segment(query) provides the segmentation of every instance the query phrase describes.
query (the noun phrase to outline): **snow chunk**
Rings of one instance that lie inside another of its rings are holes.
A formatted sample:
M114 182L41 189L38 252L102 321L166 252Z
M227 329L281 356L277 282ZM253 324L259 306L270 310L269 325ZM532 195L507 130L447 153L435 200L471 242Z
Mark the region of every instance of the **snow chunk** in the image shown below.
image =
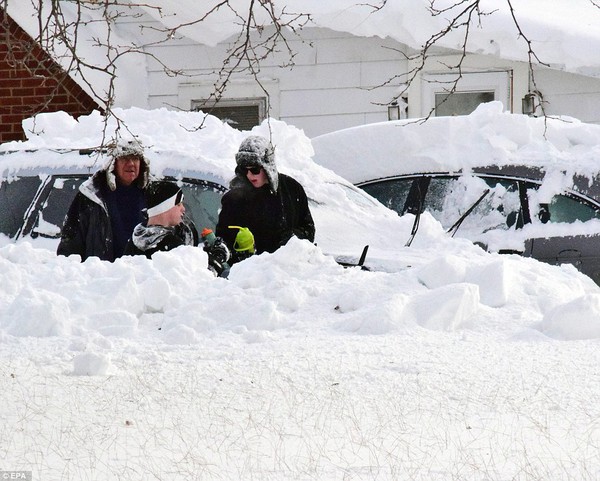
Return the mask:
M417 324L428 329L437 330L453 331L468 326L470 319L478 312L480 296L478 285L463 283L449 285L418 295L410 301L408 309L412 311L412 315Z
M546 313L540 327L541 331L551 337L564 340L574 340L595 339L600 338L600 294L588 294L558 306Z
M109 355L105 354L88 352L84 352L75 356L73 360L73 374L79 376L102 376L107 375L112 365L111 360Z
M70 315L69 300L55 293L42 289L34 290L26 286L16 297L9 307L5 315L0 317L0 326L10 334L19 337L31 336L36 337L61 336L70 334L70 327L67 321Z

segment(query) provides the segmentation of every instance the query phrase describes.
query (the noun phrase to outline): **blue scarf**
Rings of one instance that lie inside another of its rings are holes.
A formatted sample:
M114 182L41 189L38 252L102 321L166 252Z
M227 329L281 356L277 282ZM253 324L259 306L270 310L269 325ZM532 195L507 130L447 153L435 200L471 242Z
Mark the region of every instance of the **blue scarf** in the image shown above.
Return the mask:
M121 185L117 183L117 187L115 191L108 189L105 194L105 199L107 206L113 234L113 240L114 258L122 257L125 246L130 238L136 225L143 221L144 217L142 211L145 207L144 191L134 183L129 186Z

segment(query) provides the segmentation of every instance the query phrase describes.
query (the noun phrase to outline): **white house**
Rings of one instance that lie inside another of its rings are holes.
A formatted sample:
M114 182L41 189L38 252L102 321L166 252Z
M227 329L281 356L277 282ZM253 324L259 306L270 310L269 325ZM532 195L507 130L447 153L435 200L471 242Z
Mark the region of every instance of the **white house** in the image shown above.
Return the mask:
M289 31L285 32L289 48L295 53L293 66L281 68L287 57L281 52L265 57L256 76L238 75L231 77L220 101L215 105L212 96L217 78L214 73L220 69L234 38L230 35L238 28L227 16L178 31L168 42L155 42L163 37L156 31L199 17L203 7L184 1L180 7L171 5L169 11L145 8L140 16L123 16L113 30L123 39L135 39L148 55L136 63L127 62L120 74L121 89L117 90L116 106L207 110L241 128L247 128L268 116L283 120L304 130L311 137L342 128L387 120L390 115L415 118L430 115L449 115L469 113L481 102L499 99L510 112L522 113L524 108L534 115L541 115L540 101L546 114L571 116L587 122L600 124L600 34L595 34L600 21L600 10L592 5L573 7L568 0L558 0L550 6L543 0L528 0L527 7L520 5L516 10L521 29L544 66L535 61L532 70L528 59L528 45L516 28L504 1L490 0L490 15L473 22L460 72L454 66L461 62L463 34L458 30L441 39L428 54L427 60L404 93L406 74L418 66L418 62L410 59L431 36L447 25L447 18L432 16L425 8L425 0L390 0L379 11L353 1L288 0L287 7L311 13L311 22L296 35ZM13 7L11 15L27 24L23 8ZM448 89L458 77L456 93L442 104ZM180 71L181 75L166 75L162 64ZM262 35L273 32L268 23Z

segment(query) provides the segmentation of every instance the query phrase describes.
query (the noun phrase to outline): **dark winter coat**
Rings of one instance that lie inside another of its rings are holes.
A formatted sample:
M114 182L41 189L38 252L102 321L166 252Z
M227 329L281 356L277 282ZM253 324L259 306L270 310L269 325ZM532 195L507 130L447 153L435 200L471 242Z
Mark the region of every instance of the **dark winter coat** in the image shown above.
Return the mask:
M273 191L270 183L258 189L253 187L248 180L241 176L236 177L232 183L231 190L224 195L221 202L222 206L216 230L216 235L223 238L232 252L234 243L238 230L228 228L233 225L248 228L254 234L256 253L273 252L286 243L293 236L313 242L315 235L315 227L308 204L307 196L301 184L291 177L284 174L277 174L277 190Z
M145 206L144 197L144 190L137 183L123 188L129 191L125 194L128 200L127 205L123 206L124 214L117 224L115 219L111 219L107 202L107 196L118 200L122 187L116 186L114 191L108 186L106 170L100 170L81 185L67 213L61 232L61 238L57 250L57 255L80 255L82 261L92 256L105 260L112 261L123 254L122 250L135 225L143 220L143 215L141 211ZM115 233L113 229L113 225L118 225L120 242L115 243ZM112 208L122 208L116 205Z
M145 225L144 223L138 224L134 230L132 237L125 248L124 255L144 255L149 259L155 252L162 251L169 251L181 246L188 245L197 246L199 242L199 235L194 225L190 221L188 224L182 223L174 227L166 227L158 225Z

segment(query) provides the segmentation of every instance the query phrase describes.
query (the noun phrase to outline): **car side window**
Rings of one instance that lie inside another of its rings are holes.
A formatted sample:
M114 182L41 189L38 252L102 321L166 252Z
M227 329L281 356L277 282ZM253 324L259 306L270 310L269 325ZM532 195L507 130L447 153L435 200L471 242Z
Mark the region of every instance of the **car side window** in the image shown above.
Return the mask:
M401 179L395 179L383 180L378 182L365 185L360 187L365 191L380 202L385 206L401 215L402 214L412 185L415 180L414 178L405 178Z
M592 219L600 219L600 211L596 210L590 205L583 203L583 199L579 200L569 196L560 194L553 197L551 202L540 207L547 210L546 222L561 223L572 223L576 221L586 222Z
M218 219L218 213L221 203L221 198L225 190L222 186L205 181L196 181L192 179L186 179L181 182L181 187L184 193L184 204L186 207L186 216L191 219L199 231L205 228L215 229Z

